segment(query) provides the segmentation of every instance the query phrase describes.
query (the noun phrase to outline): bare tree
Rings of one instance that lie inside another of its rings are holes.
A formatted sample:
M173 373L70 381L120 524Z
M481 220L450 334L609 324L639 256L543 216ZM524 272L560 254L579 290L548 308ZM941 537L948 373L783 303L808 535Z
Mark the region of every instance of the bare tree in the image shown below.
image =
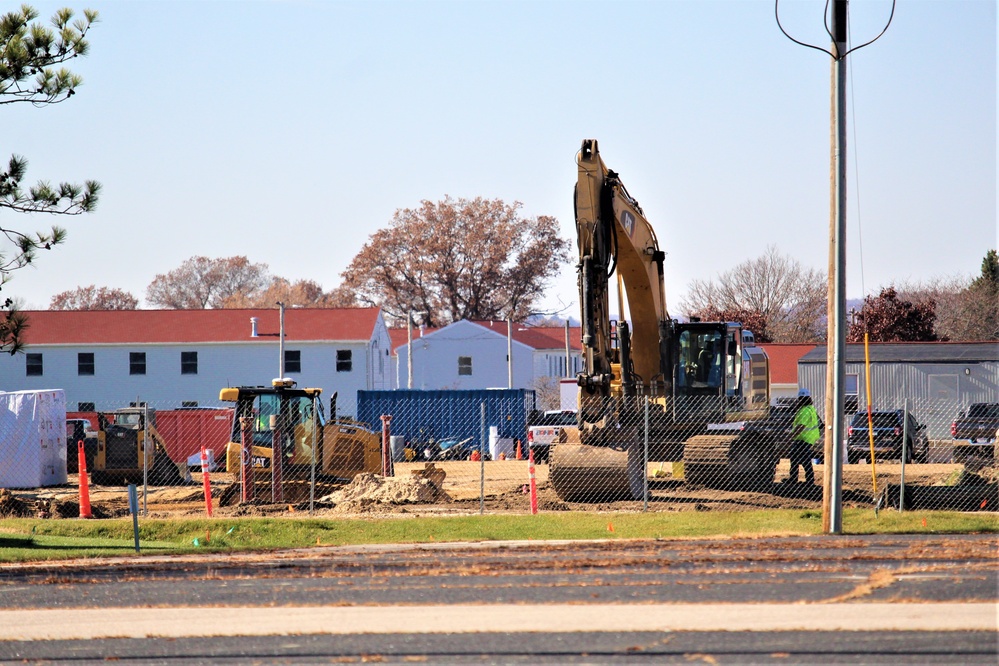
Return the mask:
M544 411L548 411L561 409L561 390L559 378L547 376L541 376L534 379L532 387L535 392L538 409Z
M478 198L471 200L446 198L438 202L423 201L419 208L397 210L389 226L373 234L342 275L343 282L333 295L339 305L354 303L380 306L390 319L405 321L408 310L424 311L427 325L438 326L464 319L525 319L532 311L546 284L568 259L569 242L559 237L558 221L551 216L522 217L519 212L521 204Z
M999 258L993 248L987 252L982 262L980 274L974 278L959 276L934 278L924 283L902 283L897 288L899 297L917 304L934 303L935 322L934 331L938 339L956 341L982 341L999 339Z
M138 306L138 299L130 293L117 288L101 287L90 285L59 293L52 297L49 307L50 310L135 310Z
M147 288L146 299L151 305L169 309L191 309L222 308L229 299L241 294L251 298L267 287L271 280L267 264L253 264L244 256L214 259L197 255L187 260L178 268L165 274L158 274Z
M826 277L824 272L806 268L793 258L781 255L774 246L769 246L762 256L746 261L718 276L717 280L695 280L689 284L687 297L680 304L681 311L690 314L707 311L756 313L761 317L768 337L775 342L790 343L816 342L822 340L826 313Z

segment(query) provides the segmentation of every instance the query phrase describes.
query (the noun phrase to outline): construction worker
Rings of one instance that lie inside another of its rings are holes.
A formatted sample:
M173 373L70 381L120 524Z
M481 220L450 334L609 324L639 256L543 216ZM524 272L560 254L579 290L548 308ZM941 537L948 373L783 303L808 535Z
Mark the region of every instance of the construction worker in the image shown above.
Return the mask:
M813 445L818 442L820 435L820 423L818 415L813 405L809 390L803 388L798 391L797 409L792 423L789 478L785 479L785 483L798 483L798 467L803 467L806 485L814 485L814 473L811 461Z

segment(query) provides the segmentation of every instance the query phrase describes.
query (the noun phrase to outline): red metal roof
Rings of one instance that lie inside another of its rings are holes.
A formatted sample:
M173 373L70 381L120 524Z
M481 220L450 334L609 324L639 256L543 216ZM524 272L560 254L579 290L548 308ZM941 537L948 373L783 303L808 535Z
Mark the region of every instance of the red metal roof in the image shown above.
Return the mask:
M252 341L250 317L258 317L258 334L278 334L280 327L278 309L207 309L203 310L44 311L25 311L30 325L23 337L27 345L61 344L151 344ZM371 339L379 313L379 308L356 308L322 309L288 308L285 312L285 339L291 341L366 341Z
M813 344L787 344L767 343L757 345L764 349L769 357L771 382L775 384L797 384L797 370L798 360L817 346Z
M541 327L533 327L522 324L514 323L512 329L512 339L535 349L556 349L565 350L565 326ZM500 321L477 320L470 322L506 337L507 333L507 324L506 320ZM408 334L406 328L394 328L389 330L394 355L397 348L408 343ZM570 349L578 352L581 348L581 330L579 326L570 328ZM428 327L423 330L423 335L428 335L441 329ZM420 333L418 327L413 327L413 341L419 339Z

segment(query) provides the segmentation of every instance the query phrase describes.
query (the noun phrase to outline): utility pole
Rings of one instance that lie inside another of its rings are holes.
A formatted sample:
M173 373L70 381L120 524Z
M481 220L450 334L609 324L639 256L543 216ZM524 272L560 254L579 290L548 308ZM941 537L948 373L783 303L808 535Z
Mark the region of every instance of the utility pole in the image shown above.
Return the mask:
M826 53L832 58L831 87L831 144L830 187L831 191L829 235L827 313L827 349L825 407L827 430L824 442L825 473L823 483L823 531L830 534L840 534L842 530L842 486L845 403L845 335L846 303L846 113L846 57L852 52L872 44L885 34L893 19L896 1L892 0L891 12L882 31L868 42L851 48L848 43L848 0L831 0L831 21L826 24L832 42L830 50L794 39L781 24L778 0L774 6L778 28L794 43Z
M842 534L842 448L844 424L845 341L846 287L846 108L846 55L848 47L848 0L833 0L831 27L832 42L831 103L831 159L830 170L831 190L829 240L827 361L825 411L828 431L824 441L824 458L826 470L823 481L823 532L830 534Z
M412 335L413 313L410 309L407 314L407 334L408 338L407 349L407 389L413 389L413 369L412 346Z
M507 343L508 375L508 389L513 389L513 370L512 347L512 317L507 317Z

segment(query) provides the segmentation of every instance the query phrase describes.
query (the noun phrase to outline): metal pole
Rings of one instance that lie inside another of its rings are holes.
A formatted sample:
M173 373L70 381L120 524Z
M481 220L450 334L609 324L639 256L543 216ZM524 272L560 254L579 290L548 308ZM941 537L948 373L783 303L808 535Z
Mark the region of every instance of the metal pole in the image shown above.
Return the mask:
M283 302L277 302L279 309L279 373L278 375L279 379L284 379L285 375L285 306Z
M315 490L317 458L319 454L318 447L318 436L319 430L322 426L319 420L319 409L320 405L318 396L313 395L312 402L312 420L313 424L312 441L311 469L310 474L310 506L309 510L310 514L314 513Z
M831 126L831 207L829 237L829 251L827 363L825 410L829 430L824 449L827 468L823 483L823 532L839 535L842 531L842 449L845 407L844 385L845 381L845 352L846 274L846 68L847 30L848 0L833 0L832 13L832 51L835 56L832 63Z
M480 402L480 409L481 412L480 417L481 437L480 444L480 515L484 513L484 485L485 481L484 466L486 446L486 407L485 402Z
M566 363L564 376L568 378L572 376L571 361L570 332L570 324L567 318L565 325L565 359Z
M649 452L649 396L644 396L644 441L643 464L643 511L648 512L649 494L648 474Z
M908 431L908 399L904 399L903 420L902 446L901 453L900 481L899 492L899 512L904 512L905 470L907 449Z
M507 342L508 388L513 389L513 372L512 349L512 319L508 317L507 322Z
M147 449L149 436L148 425L148 409L146 405L140 401L137 396L137 404L142 404L143 414L143 444L142 448L143 466L143 513L144 517L148 517L148 477L149 471Z
M412 332L413 314L411 310L407 314L407 333L408 337L407 350L407 389L413 389L413 369L412 346Z

